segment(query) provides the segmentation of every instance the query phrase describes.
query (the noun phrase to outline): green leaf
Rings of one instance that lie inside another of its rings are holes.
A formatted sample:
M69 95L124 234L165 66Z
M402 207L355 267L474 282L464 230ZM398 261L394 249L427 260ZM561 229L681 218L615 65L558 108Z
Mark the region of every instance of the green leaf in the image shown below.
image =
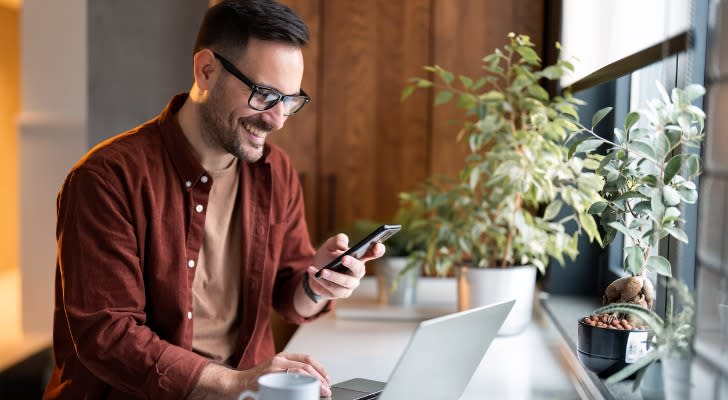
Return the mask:
M598 228L594 219L591 215L587 214L579 214L579 221L581 226L585 231L591 242L595 240L601 245L602 243L601 238L598 231Z
M415 88L414 86L407 86L402 90L401 97L401 101L403 101L406 99L414 92Z
M604 201L599 201L594 203L589 207L588 212L590 214L594 215L598 215L602 213L607 207L608 206L608 202Z
M681 165L681 158L679 154L669 160L665 167L664 177L663 184L669 184L675 175L679 172Z
M700 163L700 157L696 154L691 154L686 158L686 163L688 172L688 176L692 177L699 175L701 170Z
M534 64L539 62L540 61L540 57L538 55L532 48L528 47L519 47L515 50L530 64Z
M451 72L441 69L438 72L438 73L440 77L445 83L449 85L453 82L454 78L453 72L452 74Z
M481 77L472 85L470 89L473 90L477 90L481 88L487 81L487 78L485 77Z
M662 196L656 191L651 198L651 216L653 220L658 222L661 221L664 216L665 210L665 205L664 207Z
M673 146L677 145L680 141L682 137L682 132L679 130L666 128L666 135L670 141L670 145Z
M575 150L575 153L591 153L604 143L606 142L601 139L587 139L579 143Z
M545 77L550 80L555 80L561 78L563 75L563 70L560 68L556 66L547 66L542 72Z
M678 207L668 207L665 211L665 215L664 215L662 223L665 224L663 223L679 220L681 213Z
M633 141L628 144L628 148L633 151L640 153L652 159L655 159L655 154L652 148L647 144L643 142L637 141Z
M683 186L682 185L678 191L683 202L690 204L694 204L697 200L698 196L698 194L697 190L693 189L689 189Z
M691 84L684 88L685 97L687 102L692 103L696 99L704 95L705 93L705 88L700 85L696 84Z
M628 364L622 369L613 374L606 379L604 382L610 385L621 381L628 378L636 372L648 367L653 362L663 356L664 352L663 350L653 350L644 355L635 363Z
M615 221L608 223L608 226L622 233L627 237L632 238L632 234L627 227L625 227L622 223Z
M470 89L471 88L473 84L473 80L472 79L468 77L463 75L459 75L459 78L462 84L466 89Z
M468 93L463 93L458 96L458 97L456 105L461 108L466 109L468 110L473 108L476 104L477 103L477 99L472 95Z
M686 233L681 229L677 227L671 226L665 226L662 228L670 234L670 235L684 243L688 244L688 238Z
M662 135L658 135L655 139L655 147L654 149L656 158L660 159L664 159L667 154L670 150L670 143L668 138Z
M549 221L556 217L562 208L563 202L559 200L558 200L551 202L547 207L544 213L543 219L547 221Z
M435 99L435 105L438 105L443 104L448 102L452 99L453 95L453 93L449 91L442 91L440 92L439 92Z
M652 256L648 258L647 264L649 270L654 272L660 275L670 277L672 276L671 271L671 266L669 261L665 258L661 256Z
M667 206L672 206L676 205L680 203L681 198L677 190L671 186L663 186L663 198L664 204L669 205Z
M625 121L625 132L629 132L631 128L635 123L639 121L641 115L637 112L631 112L626 116Z
M612 110L612 107L606 107L601 109L596 112L592 119L592 131L596 125Z
M505 99L504 94L496 90L491 90L479 96L480 100L488 102L499 102Z
M641 273L643 266L643 260L642 253L641 249L637 246L631 246L625 248L626 257L625 262L627 271L631 272L633 275L637 275Z
M541 87L537 85L532 85L527 88L528 93L533 97L539 100L546 102L549 100L549 96L547 91Z

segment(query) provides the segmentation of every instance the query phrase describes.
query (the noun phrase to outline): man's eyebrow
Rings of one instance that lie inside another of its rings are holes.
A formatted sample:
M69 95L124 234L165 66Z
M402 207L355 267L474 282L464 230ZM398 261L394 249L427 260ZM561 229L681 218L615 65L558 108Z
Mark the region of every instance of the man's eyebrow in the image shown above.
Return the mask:
M261 87L274 90L279 93L285 96L300 96L301 94L301 88L299 88L297 92L293 94L287 94L282 91L274 86L266 83L259 83L254 81L252 82Z

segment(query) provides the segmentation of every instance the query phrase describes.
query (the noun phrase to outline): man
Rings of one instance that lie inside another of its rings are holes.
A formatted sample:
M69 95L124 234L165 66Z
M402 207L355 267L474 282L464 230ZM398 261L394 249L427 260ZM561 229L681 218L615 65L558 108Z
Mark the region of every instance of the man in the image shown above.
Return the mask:
M258 376L271 372L299 372L317 377L322 383L321 395L329 395L327 371L308 355L275 353L269 320L271 306L292 323L306 322L331 309L331 300L350 296L364 273L364 261L383 255L384 247L379 243L361 260L345 257L348 275L326 270L321 280L312 276L320 267L347 248L347 238L343 233L327 240L317 252L312 248L306 227L301 187L290 161L280 149L265 142L267 135L281 128L288 117L299 111L309 100L302 88L303 62L301 50L310 37L304 22L290 9L271 0L227 0L209 9L202 23L194 52L194 82L189 94L176 95L159 117L94 147L70 172L58 196L56 299L54 315L54 349L56 364L44 399L163 399L234 398L243 390L255 387Z

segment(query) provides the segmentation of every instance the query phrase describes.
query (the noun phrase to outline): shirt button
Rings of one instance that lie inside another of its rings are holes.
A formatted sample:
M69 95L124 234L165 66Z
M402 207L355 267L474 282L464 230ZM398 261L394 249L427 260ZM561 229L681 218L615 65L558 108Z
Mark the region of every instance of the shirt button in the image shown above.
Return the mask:
M188 311L187 316L187 318L191 320L192 318L192 312L190 311Z
M195 266L195 261L191 259L190 259L187 264L189 268L194 268Z
M192 186L192 182L190 181L186 181L185 184L186 187L189 188Z
M203 205L198 204L198 205L195 206L195 210L198 212L202 212L204 208Z
M200 180L201 180L202 183L207 183L208 181L208 177L204 175L203 175Z

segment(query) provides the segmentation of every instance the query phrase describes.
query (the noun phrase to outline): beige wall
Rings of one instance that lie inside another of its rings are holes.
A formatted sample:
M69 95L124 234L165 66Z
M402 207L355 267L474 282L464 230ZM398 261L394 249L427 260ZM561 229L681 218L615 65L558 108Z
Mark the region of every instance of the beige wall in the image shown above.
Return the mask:
M0 272L18 268L18 185L17 154L18 154L16 122L20 102L19 33L19 9L0 5L0 61L0 255Z

